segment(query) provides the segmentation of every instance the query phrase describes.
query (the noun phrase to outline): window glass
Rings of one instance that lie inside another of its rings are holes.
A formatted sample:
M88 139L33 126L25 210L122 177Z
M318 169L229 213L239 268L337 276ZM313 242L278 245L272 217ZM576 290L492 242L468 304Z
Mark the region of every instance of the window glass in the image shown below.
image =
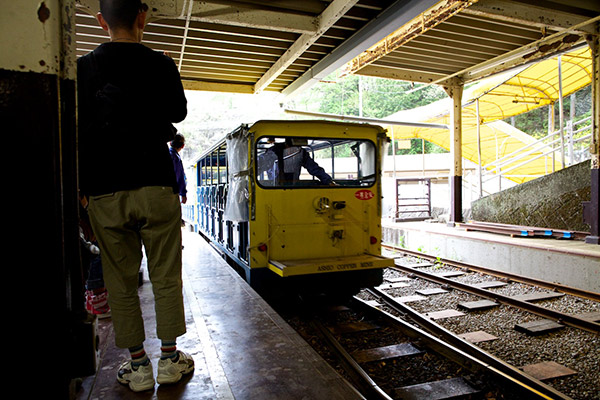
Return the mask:
M374 143L368 140L329 139L319 138L294 138L283 136L279 137L263 137L258 140L256 146L256 171L258 184L264 187L303 187L326 186L342 186L359 187L370 186L375 183L376 159L376 153ZM283 165L284 169L280 169L279 165Z
M223 166L219 167L219 183L227 183L227 168L226 166Z
M207 161L208 160L204 159L200 161L200 165L198 173L199 173L200 177L200 181L203 186L208 184L207 179Z
M216 183L222 184L223 183L227 183L227 177L226 154L223 148L215 152L213 156L215 159L215 165L219 165L215 169Z

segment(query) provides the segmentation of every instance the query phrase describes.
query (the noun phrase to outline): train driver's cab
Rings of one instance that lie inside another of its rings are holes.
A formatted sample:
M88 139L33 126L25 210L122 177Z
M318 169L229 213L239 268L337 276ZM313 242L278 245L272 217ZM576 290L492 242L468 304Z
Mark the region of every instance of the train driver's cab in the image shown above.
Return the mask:
M256 143L256 171L258 184L264 188L290 188L323 186L358 187L365 187L372 186L376 180L376 146L372 141L360 139L310 138L287 137L283 136L277 137L270 136L259 138Z

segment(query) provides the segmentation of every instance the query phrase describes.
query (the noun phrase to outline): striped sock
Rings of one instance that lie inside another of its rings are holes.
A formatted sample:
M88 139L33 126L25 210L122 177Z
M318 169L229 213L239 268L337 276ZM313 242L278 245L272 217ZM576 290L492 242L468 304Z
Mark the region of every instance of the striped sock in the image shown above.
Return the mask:
M177 355L177 349L176 342L175 340L171 340L169 341L162 341L161 346L161 359L175 358Z
M149 363L149 359L147 355L143 346L144 345L139 345L141 346L136 346L129 349L132 360L131 362L132 366L133 367L137 367L142 365L146 365Z

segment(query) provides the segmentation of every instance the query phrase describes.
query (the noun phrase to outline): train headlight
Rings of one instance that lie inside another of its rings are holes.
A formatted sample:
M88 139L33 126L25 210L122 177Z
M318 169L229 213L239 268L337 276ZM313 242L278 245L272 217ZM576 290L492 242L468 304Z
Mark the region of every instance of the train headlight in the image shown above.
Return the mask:
M317 212L317 213L322 214L328 211L330 207L330 199L326 197L320 197L313 200L313 206Z

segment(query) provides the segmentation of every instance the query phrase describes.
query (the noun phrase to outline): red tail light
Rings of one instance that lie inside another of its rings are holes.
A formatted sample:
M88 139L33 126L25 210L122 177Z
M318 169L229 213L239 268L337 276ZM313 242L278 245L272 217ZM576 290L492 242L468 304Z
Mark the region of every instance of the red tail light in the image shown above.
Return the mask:
M372 236L370 238L370 244L373 245L377 243L378 241L376 237Z
M258 246L258 250L262 252L266 252L267 249L267 245L263 243Z

